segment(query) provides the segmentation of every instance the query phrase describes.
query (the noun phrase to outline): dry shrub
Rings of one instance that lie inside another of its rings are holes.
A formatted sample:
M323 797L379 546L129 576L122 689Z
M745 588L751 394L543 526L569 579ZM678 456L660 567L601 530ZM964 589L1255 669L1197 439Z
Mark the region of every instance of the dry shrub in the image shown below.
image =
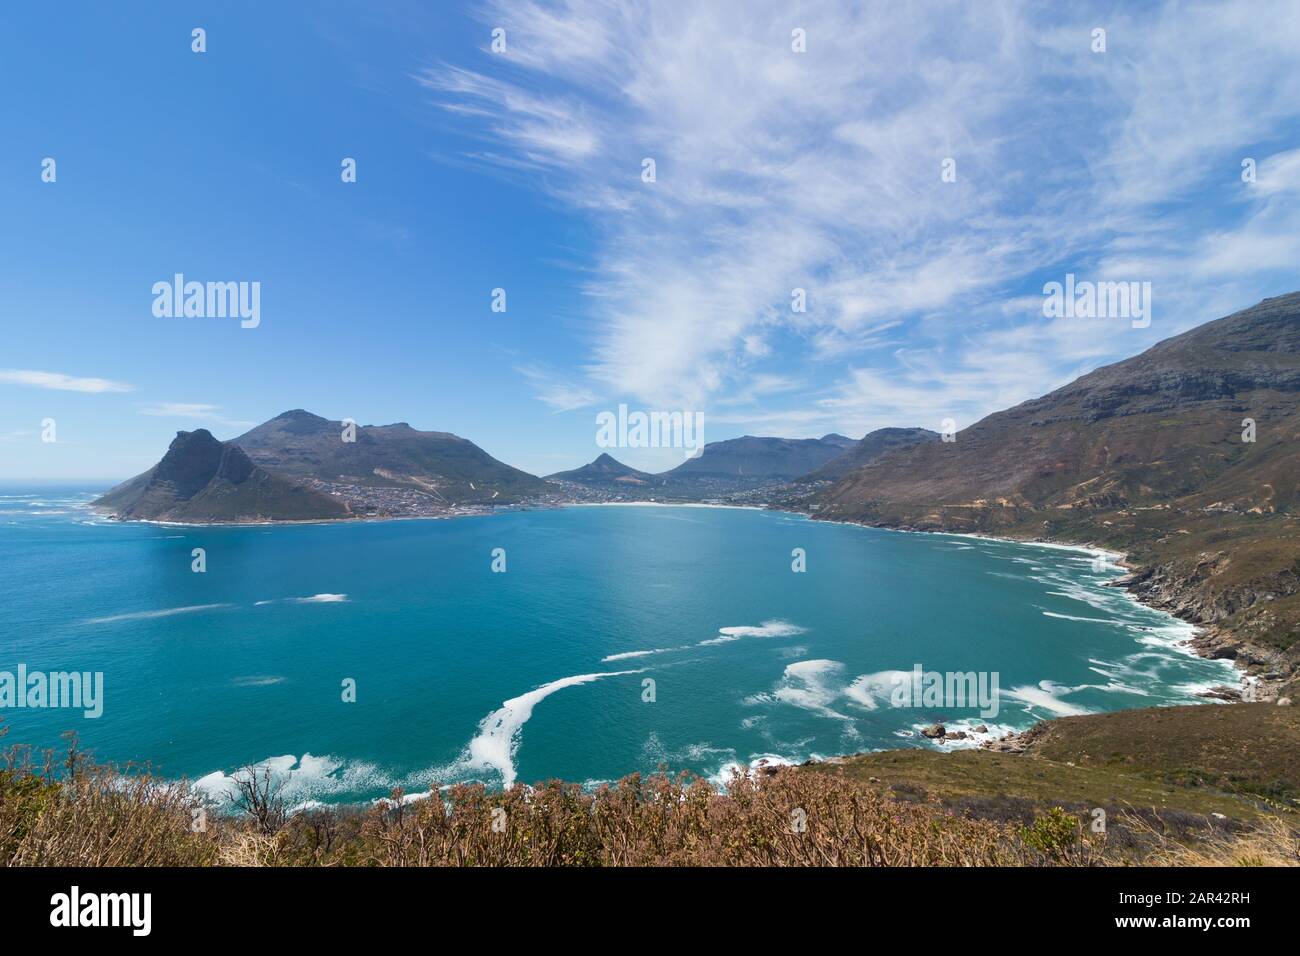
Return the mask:
M1248 830L1235 832L1214 831L1206 838L1193 843L1173 838L1147 820L1126 814L1124 823L1143 834L1153 846L1142 861L1145 865L1177 867L1300 866L1300 827L1295 820L1281 817L1266 817L1256 826Z
M0 755L0 865L131 866L219 865L244 866L897 866L1093 865L1107 862L1105 841L1092 837L1076 817L1058 809L1039 816L1028 826L970 817L929 802L897 800L844 777L792 769L756 776L736 775L722 791L697 777L635 774L592 792L562 781L492 792L479 784L454 785L432 798L406 801L400 793L377 806L316 809L281 816L275 781L253 776L238 816L211 814L197 833L192 824L202 801L187 785L93 763L75 749L75 741L58 765L50 753L35 767L29 751L14 747ZM1140 816L1130 815L1125 825L1144 829L1145 863L1171 866L1300 863L1300 841L1294 828L1276 820L1247 833L1221 833L1194 848L1184 846Z
M460 785L447 790L446 801L430 800L375 808L362 828L361 839L370 865L589 866L814 866L1002 865L1073 862L1038 852L1004 825L961 818L929 805L901 804L852 783L822 775L787 771L759 780L737 775L722 794L700 778L632 775L590 794L573 785L553 781L531 790L518 786L504 793L490 793L480 785Z
M19 747L6 752L6 769L0 772L0 863L12 866L164 866L203 865L213 863L215 843L191 829L200 802L186 785L163 782L145 773L121 773L113 768L94 764L77 750L74 739L59 769L48 752L41 768L33 767L30 751Z
M219 845L216 862L221 866L244 867L276 866L282 858L277 840L260 832L246 830L231 832Z

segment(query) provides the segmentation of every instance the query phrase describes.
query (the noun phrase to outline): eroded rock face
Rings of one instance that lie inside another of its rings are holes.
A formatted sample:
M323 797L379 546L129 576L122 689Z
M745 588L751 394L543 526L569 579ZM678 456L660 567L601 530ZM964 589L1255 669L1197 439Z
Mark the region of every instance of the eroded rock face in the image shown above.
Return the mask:
M252 461L242 449L232 444L223 445L223 452L221 460L216 472L215 477L223 478L238 485L246 480L253 474L255 467Z
M97 507L111 511L121 519L187 522L232 522L266 520L312 520L350 516L346 505L287 478L271 474L255 464L239 446L219 441L204 428L189 432L179 432L162 459L152 470L113 489L96 503Z
M191 432L179 431L167 451L154 470L153 479L157 484L169 484L178 498L190 498L205 486L217 472L226 453L225 446L204 428Z

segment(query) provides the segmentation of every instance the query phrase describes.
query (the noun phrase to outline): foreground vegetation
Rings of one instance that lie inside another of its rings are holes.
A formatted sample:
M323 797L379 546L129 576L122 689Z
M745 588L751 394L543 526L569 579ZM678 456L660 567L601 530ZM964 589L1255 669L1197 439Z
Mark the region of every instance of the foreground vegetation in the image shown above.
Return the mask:
M1025 830L948 813L936 807L898 803L851 782L810 774L784 773L759 781L739 776L724 794L699 778L633 775L593 793L559 782L492 793L480 785L460 785L443 792L444 800L395 801L367 808L319 809L289 814L268 775L246 774L237 796L238 816L211 814L187 786L96 765L75 751L53 767L48 757L37 768L19 748L0 774L0 861L16 866L338 866L517 866L1022 865L1090 862L1092 841L1078 839L1076 828L1057 819Z
M722 790L696 777L635 774L593 792L559 781L496 792L475 784L450 787L437 799L404 800L401 793L375 806L291 810L269 773L251 768L236 776L235 813L217 813L186 785L96 763L72 744L60 755L11 746L0 764L0 865L19 866L891 866L1300 865L1300 711L1261 704L1154 709L1047 721L1030 733L1024 754L916 749L881 752L734 779Z

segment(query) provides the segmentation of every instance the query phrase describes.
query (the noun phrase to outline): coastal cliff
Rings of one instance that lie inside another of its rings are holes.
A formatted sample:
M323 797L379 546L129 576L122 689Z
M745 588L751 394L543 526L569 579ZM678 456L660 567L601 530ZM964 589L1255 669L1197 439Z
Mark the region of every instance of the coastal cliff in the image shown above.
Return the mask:
M1271 695L1292 684L1300 670L1300 451L1300 294L1292 292L1165 340L1133 358L1101 368L1047 395L994 414L955 434L952 441L926 442L885 454L809 498L807 509L814 517L911 530L957 532L1100 547L1125 554L1133 572L1119 581L1144 602L1204 627L1194 646L1207 656L1232 657Z

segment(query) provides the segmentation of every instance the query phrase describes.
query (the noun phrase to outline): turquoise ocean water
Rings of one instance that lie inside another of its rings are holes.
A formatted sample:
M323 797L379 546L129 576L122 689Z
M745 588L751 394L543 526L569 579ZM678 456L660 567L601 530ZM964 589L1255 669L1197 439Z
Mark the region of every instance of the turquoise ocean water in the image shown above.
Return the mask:
M717 777L733 766L901 746L935 746L913 732L939 716L960 730L985 724L989 735L1026 727L1040 717L1196 701L1197 690L1238 679L1229 663L1199 660L1177 646L1192 629L1103 585L1120 571L1076 550L835 525L780 513L693 507L578 507L460 519L285 527L174 527L108 522L84 509L99 489L0 489L0 671L99 671L104 673L104 711L98 720L58 709L0 709L9 741L52 746L70 729L102 759L148 761L165 776L195 779L215 794L242 765L269 761L289 778L287 794L296 802L366 799L458 781L608 780L661 765ZM890 706L890 674L920 665L931 671L998 672L999 714ZM207 573L191 572L191 550L206 549ZM793 548L807 551L807 573L791 573ZM495 548L505 549L507 572L491 571ZM356 681L356 702L343 702L343 680Z

